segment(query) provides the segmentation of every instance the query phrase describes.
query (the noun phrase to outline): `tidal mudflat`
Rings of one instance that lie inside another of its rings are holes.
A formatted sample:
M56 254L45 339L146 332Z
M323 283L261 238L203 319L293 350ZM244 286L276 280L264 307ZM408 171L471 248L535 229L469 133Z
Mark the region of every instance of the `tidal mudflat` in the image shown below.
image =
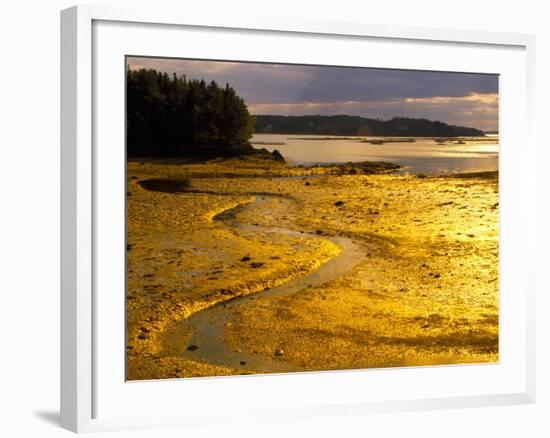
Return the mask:
M169 160L134 160L127 163L127 377L131 380L341 369L493 362L498 361L498 173L490 172L436 176L391 174L393 167L355 165L303 168L256 158L192 162Z

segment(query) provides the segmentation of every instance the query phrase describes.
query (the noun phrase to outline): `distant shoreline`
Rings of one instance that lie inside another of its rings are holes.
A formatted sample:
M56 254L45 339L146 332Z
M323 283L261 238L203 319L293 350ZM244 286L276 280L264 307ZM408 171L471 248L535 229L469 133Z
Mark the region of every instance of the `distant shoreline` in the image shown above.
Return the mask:
M275 115L254 115L255 120L254 131L258 134L281 134L290 132L294 135L356 136L393 136L416 137L446 137L485 136L484 132L479 129L465 126L451 125L441 121L422 118L396 117L385 120L342 114L335 115L311 115L289 116Z

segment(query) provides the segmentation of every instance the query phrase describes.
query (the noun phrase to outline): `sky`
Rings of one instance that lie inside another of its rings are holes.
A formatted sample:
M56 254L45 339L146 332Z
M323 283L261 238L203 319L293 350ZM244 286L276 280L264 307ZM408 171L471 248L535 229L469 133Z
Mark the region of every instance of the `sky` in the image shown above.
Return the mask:
M423 118L442 121L451 124L473 127L486 131L498 130L498 75L483 74L402 70L367 68L256 63L129 57L127 61L130 69L149 68L185 76L189 79L203 79L209 83L212 79L222 85L229 83L245 101L251 114L302 115L318 114L322 115L347 114L372 118L387 119L398 116Z

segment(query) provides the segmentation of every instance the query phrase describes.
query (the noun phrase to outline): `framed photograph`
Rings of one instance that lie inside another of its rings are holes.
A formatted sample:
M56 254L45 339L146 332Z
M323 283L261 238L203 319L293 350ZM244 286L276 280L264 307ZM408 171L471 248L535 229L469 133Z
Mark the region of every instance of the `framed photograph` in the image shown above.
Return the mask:
M531 269L535 229L533 111L534 79L534 36L267 18L238 22L159 11L141 11L79 6L62 11L62 389L62 426L74 432L200 424L250 418L276 418L528 403L534 402L534 277Z

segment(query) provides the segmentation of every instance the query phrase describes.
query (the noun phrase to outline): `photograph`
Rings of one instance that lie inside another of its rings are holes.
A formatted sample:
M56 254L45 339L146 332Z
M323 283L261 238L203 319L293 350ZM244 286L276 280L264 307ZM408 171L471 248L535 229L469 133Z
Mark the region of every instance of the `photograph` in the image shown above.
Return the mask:
M411 70L356 66L289 64L233 60L187 59L127 55L125 61L126 180L125 189L126 270L125 276L126 376L127 381L385 368L499 363L499 74L459 71Z

